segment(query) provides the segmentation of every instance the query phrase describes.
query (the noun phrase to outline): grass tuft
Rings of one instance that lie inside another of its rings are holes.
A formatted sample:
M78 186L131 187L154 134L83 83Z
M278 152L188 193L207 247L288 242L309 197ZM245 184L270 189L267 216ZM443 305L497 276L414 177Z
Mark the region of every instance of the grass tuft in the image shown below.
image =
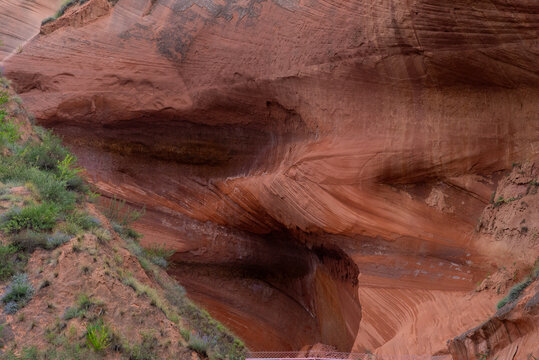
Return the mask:
M101 322L96 323L87 325L87 329L86 337L87 343L95 352L103 351L111 345L111 333L110 329L106 325Z
M34 295L35 291L33 287L29 282L26 274L18 274L13 277L11 282L6 289L1 299L5 306L4 311L9 314L13 314L26 305Z

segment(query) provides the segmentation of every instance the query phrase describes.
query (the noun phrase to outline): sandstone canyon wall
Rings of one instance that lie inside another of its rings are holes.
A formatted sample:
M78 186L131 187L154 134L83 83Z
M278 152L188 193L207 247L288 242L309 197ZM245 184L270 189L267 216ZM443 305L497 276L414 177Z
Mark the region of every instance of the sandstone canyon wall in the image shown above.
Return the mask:
M62 2L61 0L38 0L34 1L18 0L7 0L0 2L0 32L2 44L0 47L0 62L12 54L20 53L27 41L39 33L41 21L55 13L60 6Z
M185 285L190 295L244 339L253 350L297 349L319 341L346 351L370 350L380 354L448 354L446 341L489 318L500 295L484 292L471 296L469 291L499 264L515 263L517 267L529 267L539 252L537 242L496 241L494 233L475 232L479 218L503 174L515 164L539 159L538 5L536 1L346 0L121 0L114 6L102 0L91 0L48 25L21 52L4 61L6 74L40 123L62 134L88 171L89 178L104 194L120 196L149 210L137 226L147 243L161 243L177 251L170 271ZM1 24L0 35L14 30L16 25Z

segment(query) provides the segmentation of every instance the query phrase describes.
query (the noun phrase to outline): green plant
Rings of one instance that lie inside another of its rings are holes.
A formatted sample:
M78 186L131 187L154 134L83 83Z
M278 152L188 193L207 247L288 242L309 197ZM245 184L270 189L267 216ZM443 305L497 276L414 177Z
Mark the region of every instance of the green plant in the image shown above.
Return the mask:
M190 337L190 333L189 330L183 328L179 328L181 329L179 330L182 337L185 341L189 341Z
M78 308L74 307L68 307L64 312L62 318L66 321L70 320L74 318L77 318L82 315L82 314Z
M111 332L109 328L101 322L96 323L87 325L87 332L86 336L87 344L91 347L96 351L101 351L109 347L111 343Z
M9 94L6 90L1 90L0 93L0 141L2 145L12 144L20 138L19 130L19 126L9 117L5 106L9 101Z
M90 296L89 297L86 293L82 293L78 295L77 301L78 309L84 311L85 311L89 310L94 303Z
M33 287L30 283L26 274L18 274L13 276L12 280L6 289L1 299L6 305L4 311L9 314L13 314L17 312L20 308L24 307L31 299L35 291Z
M532 280L532 278L530 277L520 283L515 285L510 291L508 295L501 300L497 305L498 310L499 309L506 305L506 304L511 303L518 299L522 292L531 284Z
M125 200L121 199L118 199L114 196L113 198L108 200L108 205L107 203L104 212L105 216L110 220L122 226L127 226L141 218L145 212L145 208L142 208L142 210L137 210L132 208L126 204Z
M71 238L69 235L59 232L55 232L54 234L47 236L46 243L46 249L52 250L68 242Z
M36 168L30 168L24 173L19 175L24 179L29 181L34 184L38 191L42 201L53 203L58 207L61 213L67 213L73 209L76 199L76 194L68 189L66 184L58 179L54 174L47 170L40 170Z
M75 306L68 307L64 312L63 317L66 321L74 318L81 317L85 316L87 311L91 309L95 305L102 305L101 301L93 299L85 293L82 293L78 295Z
M1 227L5 232L10 233L18 232L24 229L30 229L38 231L49 230L55 226L58 213L58 209L54 204L48 203L44 203L39 205L32 205L25 207L22 209L12 209L7 213L4 216Z
M20 249L26 251L31 252L38 248L47 248L48 246L47 241L48 235L44 233L40 233L30 230L25 230L11 236L11 242Z
M239 340L224 326L210 316L208 312L200 309L196 306L186 297L186 293L184 289L174 281L170 280L166 280L154 272L154 276L156 280L165 291L165 297L168 302L175 307L176 311L180 314L183 320L188 322L191 328L196 330L199 335L208 339L212 339L207 350L214 354L226 354L227 359L234 360L245 359L246 349L244 344Z
M0 71L0 84L2 87L6 89L10 87L11 85L11 81L4 77L2 77L2 73Z
M77 159L72 155L68 153L62 161L57 161L58 174L57 176L59 180L67 182L74 178L83 170L76 166Z
M21 155L27 164L31 165L43 170L55 171L59 162L63 160L67 157L68 153L67 149L61 144L61 139L54 135L51 131L36 129L41 141L35 141L31 140L25 144L24 149Z
M103 243L107 243L108 242L112 239L112 235L111 234L107 229L101 228L97 228L92 231L92 232L97 238L99 242Z
M141 332L142 341L134 346L128 351L130 360L152 360L158 358L155 350L158 346L158 341L154 334L150 332Z
M155 245L151 247L144 249L144 254L149 260L155 264L164 268L168 267L168 259L173 255L175 251L166 249L163 245Z
M194 334L190 336L188 344L188 348L198 353L203 356L207 356L210 345L211 340L206 336L200 336L196 334Z
M63 230L69 234L74 235L80 234L84 231L93 229L100 225L99 220L91 216L87 213L83 211L76 210L66 215L65 222L63 226Z
M16 254L18 249L13 245L0 245L0 281L5 280L15 274L15 270L14 255Z

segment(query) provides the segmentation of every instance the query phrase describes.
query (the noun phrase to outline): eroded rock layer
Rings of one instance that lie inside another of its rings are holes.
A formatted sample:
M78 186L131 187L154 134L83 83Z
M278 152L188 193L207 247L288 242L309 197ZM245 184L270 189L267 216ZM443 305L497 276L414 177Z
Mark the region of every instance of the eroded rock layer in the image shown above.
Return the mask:
M114 6L99 0L90 0L50 25L5 64L7 74L40 123L62 133L100 190L148 207L148 214L137 226L148 243L163 243L177 251L171 271L184 283L189 293L257 350L287 350L322 341L341 350L376 350L381 354L422 354L447 353L446 340L472 327L492 313L494 295L464 296L497 260L527 262L531 259L506 252L503 246L488 250L473 231L501 176L513 163L539 157L539 86L537 34L539 7L535 1L419 1L213 0L121 0Z

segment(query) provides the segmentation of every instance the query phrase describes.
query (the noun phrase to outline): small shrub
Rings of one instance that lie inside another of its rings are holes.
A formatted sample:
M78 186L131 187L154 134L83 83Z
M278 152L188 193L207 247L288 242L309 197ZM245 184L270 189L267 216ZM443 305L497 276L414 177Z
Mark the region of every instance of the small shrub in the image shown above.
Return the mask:
M539 257L535 260L534 267L531 272L531 276L534 278L539 278Z
M105 207L104 213L111 221L116 223L122 226L127 226L141 218L145 214L145 209L139 210L134 209L127 205L126 204L125 200L118 199L114 197L108 201L108 206Z
M184 328L180 329L180 333L183 338L185 341L189 341L190 339L190 332L186 329L182 329Z
M81 233L84 231L92 229L96 226L95 218L91 217L87 212L76 210L66 216L65 223L64 227L67 232L72 235L76 235Z
M16 142L20 138L19 125L12 120L13 119L5 118L0 121L0 138L3 144L12 144Z
M496 207L500 206L506 202L504 198L500 196L493 204L495 208Z
M14 275L15 271L14 255L16 254L18 249L12 244L4 246L0 244L0 281L6 280L8 278Z
M92 231L95 236L97 237L98 241L102 243L106 243L110 241L112 238L112 237L111 233L107 230L103 228L97 228Z
M101 322L100 322L86 326L87 333L86 336L87 344L96 351L101 351L107 348L111 345L111 332L108 327Z
M78 317L81 316L81 313L78 308L74 307L68 307L64 312L64 313L62 317L65 321L67 321Z
M19 130L18 125L9 117L5 106L9 101L9 94L6 90L1 90L0 93L0 141L2 146L8 145L13 143L20 138Z
M42 26L46 24L55 20L57 19L53 16L49 16L51 17L48 17L43 20L42 19L41 26Z
M68 242L71 238L70 236L61 232L55 232L55 233L49 236L47 236L46 243L46 248L50 250L54 249Z
M125 234L126 236L135 240L138 240L144 236L133 229L128 227L126 227L125 230Z
M78 295L77 301L78 309L81 310L85 311L89 310L94 303L94 302L87 294L83 293L82 293Z
M93 299L85 293L80 293L77 298L76 305L66 308L63 315L63 319L67 321L74 318L85 316L86 312L91 309L92 306L101 304L101 302Z
M3 223L1 227L5 232L11 233L18 232L24 229L30 229L39 231L52 229L55 225L58 214L58 210L55 205L48 203L42 203L44 204L27 206L22 209L12 209L4 216Z
M48 235L44 233L40 233L33 231L29 230L25 230L12 236L10 241L20 249L25 251L32 252L38 248L48 248Z
M77 160L74 156L68 153L62 161L57 161L58 174L57 176L60 181L65 181L66 183L74 178L78 177L78 174L83 170L76 166Z
M18 176L28 180L35 185L38 191L42 201L53 203L58 207L60 212L66 213L72 210L76 201L76 194L73 192L68 190L65 183L57 179L57 178L54 174L34 168L30 168L24 173Z
M506 304L511 303L518 299L519 297L526 288L531 284L532 280L533 279L529 278L520 283L515 285L510 291L508 295L504 298L497 304L497 308L499 309L506 305Z
M190 336L188 344L188 348L194 351L203 356L207 356L207 353L211 343L208 337L204 336L200 336L196 334L194 334Z
M13 314L23 307L29 302L33 295L35 291L33 287L29 282L26 274L19 274L14 276L11 282L6 289L1 299L6 305L4 311L9 314Z
M156 245L149 248L144 249L144 254L149 260L155 264L164 268L168 267L168 259L174 254L174 250L168 250L162 245Z
M142 341L134 346L129 350L129 360L150 360L158 358L155 350L158 346L158 341L156 337L152 333L148 332L141 332Z
M66 0L55 14L55 18L58 18L62 16L65 12L68 9L72 6L73 6L79 3L79 0Z
M26 163L32 166L35 166L42 170L55 171L58 163L65 159L68 154L68 152L65 147L61 144L61 140L50 131L43 130L39 130L38 133L42 141L31 141L26 144L24 152L22 155Z

